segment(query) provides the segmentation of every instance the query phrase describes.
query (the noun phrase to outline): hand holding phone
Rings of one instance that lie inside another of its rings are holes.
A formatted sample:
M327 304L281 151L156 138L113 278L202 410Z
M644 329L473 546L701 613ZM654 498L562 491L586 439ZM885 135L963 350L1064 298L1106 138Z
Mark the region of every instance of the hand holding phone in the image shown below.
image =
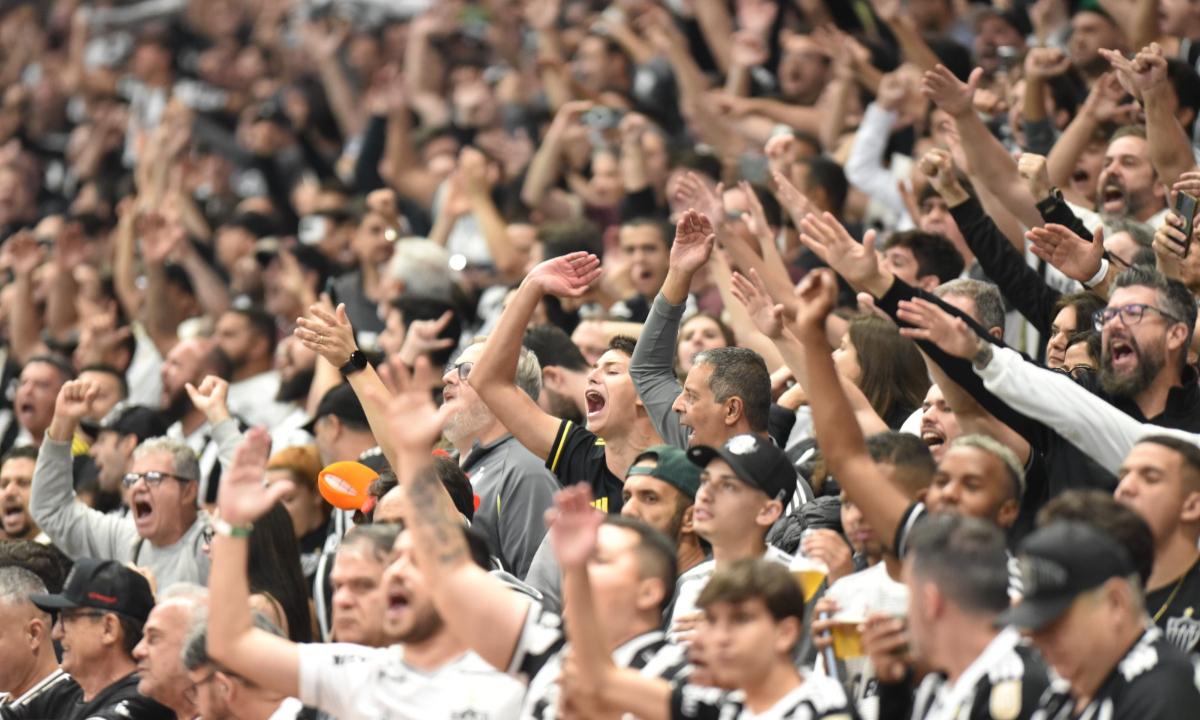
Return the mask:
M1177 195L1175 212L1184 223L1180 229L1185 238L1181 254L1181 258L1187 258L1190 250L1193 228L1198 202L1197 198L1185 192L1179 191Z

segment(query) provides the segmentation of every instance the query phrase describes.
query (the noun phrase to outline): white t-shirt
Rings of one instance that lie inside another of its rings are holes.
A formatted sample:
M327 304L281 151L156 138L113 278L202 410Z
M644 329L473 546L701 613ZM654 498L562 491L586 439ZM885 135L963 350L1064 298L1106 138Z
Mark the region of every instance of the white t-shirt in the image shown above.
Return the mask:
M341 720L454 720L464 718L479 720L517 720L525 690L524 685L491 667L474 652L468 652L444 665L431 675L405 664L403 647L399 645L378 649L343 643L339 644L300 644L300 700L306 705L318 708Z
M710 559L696 566L680 576L677 585L676 598L669 627L673 627L679 618L695 613L698 609L696 601L716 569L715 560ZM771 545L766 545L763 559L779 563L785 567L789 567L793 558L787 553ZM675 633L669 633L668 637L672 642L676 642Z
M671 699L671 720L817 720L822 718L848 720L853 714L841 684L831 678L813 675L805 677L803 683L776 702L772 707L758 714L744 704L744 695L741 691L725 692L720 689L683 684L676 686Z

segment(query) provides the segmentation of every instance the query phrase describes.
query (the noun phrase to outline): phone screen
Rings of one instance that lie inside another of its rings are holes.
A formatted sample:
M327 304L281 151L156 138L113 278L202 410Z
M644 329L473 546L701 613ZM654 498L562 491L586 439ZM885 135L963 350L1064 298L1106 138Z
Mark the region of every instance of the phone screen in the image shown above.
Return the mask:
M1182 228L1185 238L1183 250L1181 254L1185 259L1188 255L1190 250L1193 228L1198 202L1197 198L1190 195L1184 192L1179 192L1177 196L1175 211L1178 216L1183 220L1184 224Z

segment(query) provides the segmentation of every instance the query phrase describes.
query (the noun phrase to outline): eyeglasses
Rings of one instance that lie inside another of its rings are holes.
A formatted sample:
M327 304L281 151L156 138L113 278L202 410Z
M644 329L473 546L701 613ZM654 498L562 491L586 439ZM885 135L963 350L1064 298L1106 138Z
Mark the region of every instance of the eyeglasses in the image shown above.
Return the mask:
M1073 378L1078 379L1085 375L1096 372L1096 370L1092 365L1084 363L1080 363L1069 369L1064 365L1052 369L1052 371L1072 376Z
M198 691L200 687L209 683L215 679L216 671L214 671L205 678L198 682L194 683L183 691L184 700L193 705L197 704L198 695Z
M179 482L183 483L192 482L192 479L170 473L166 473L155 471L141 473L128 473L123 477L122 482L124 487L129 488L136 484L139 479L144 479L146 483L149 487L158 487L168 477L173 478Z
M1117 308L1104 308L1093 313L1094 326L1097 331L1102 331L1105 326L1119 314L1122 322L1127 326L1139 323L1143 320L1146 311L1150 311L1176 323L1184 322L1178 318L1152 306L1140 303L1136 303Z
M58 615L59 620L65 624L69 620L88 617L95 618L103 617L106 613L94 610L70 612L65 610L59 612Z
M451 374L457 372L458 381L466 382L474 364L473 362L466 362L457 364L453 363L447 364L444 369L443 377Z

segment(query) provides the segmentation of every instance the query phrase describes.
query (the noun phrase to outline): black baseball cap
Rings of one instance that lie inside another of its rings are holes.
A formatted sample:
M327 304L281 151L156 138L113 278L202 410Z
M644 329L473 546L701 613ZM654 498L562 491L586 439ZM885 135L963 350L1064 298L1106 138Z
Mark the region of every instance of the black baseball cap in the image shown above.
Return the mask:
M95 439L102 431L114 431L123 436L131 434L135 435L140 443L150 438L165 436L169 425L160 411L146 406L119 403L98 423L87 421L81 421L80 425L84 432Z
M1022 544L1018 557L1024 589L1022 600L999 615L995 622L996 626L1013 625L1021 629L1038 630L1058 620L1081 594L1099 587L1112 578L1136 575L1137 571L1125 547L1108 534L1085 522L1073 521L1057 521L1030 534Z
M331 415L363 426L368 425L368 420L359 400L348 383L342 383L327 392L320 402L316 412L311 420L303 426L304 430L312 434L316 423L320 418Z
M742 481L762 491L770 498L787 504L797 489L797 474L787 456L767 438L751 433L746 433L729 438L720 448L704 446L688 449L688 458L703 469L714 459L719 458L725 461Z
M39 593L30 594L30 601L39 608L48 612L71 608L89 608L123 614L144 623L155 605L155 598L145 577L115 561L90 558L82 558L76 561L64 583L62 592L57 594Z

